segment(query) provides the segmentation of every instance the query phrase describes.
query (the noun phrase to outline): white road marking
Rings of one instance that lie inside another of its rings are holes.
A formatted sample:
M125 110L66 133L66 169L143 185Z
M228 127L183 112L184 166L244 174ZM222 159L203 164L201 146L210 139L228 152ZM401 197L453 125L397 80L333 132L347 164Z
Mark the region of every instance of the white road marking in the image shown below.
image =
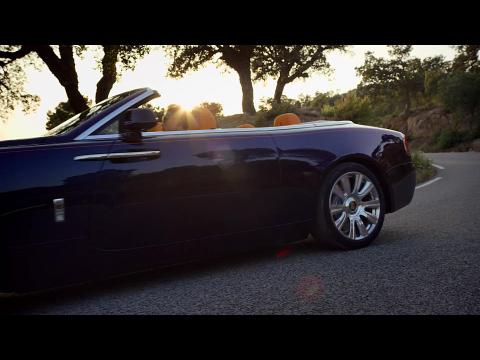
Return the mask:
M437 181L442 179L442 177L437 177L433 179L421 184L421 185L416 186L415 189L418 189L424 187L433 183Z
M442 170L446 169L444 167L436 164L432 164L432 166Z

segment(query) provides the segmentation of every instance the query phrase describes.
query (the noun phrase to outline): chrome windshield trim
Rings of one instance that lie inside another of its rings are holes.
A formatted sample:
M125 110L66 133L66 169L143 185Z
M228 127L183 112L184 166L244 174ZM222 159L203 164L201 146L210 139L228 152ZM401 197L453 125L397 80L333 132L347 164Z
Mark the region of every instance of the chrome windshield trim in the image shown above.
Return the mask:
M116 110L106 116L94 124L86 130L76 137L75 136L74 140L82 140L86 138L91 138L90 134L91 134L98 129L104 125L109 121L128 109L130 107L156 93L157 92L151 89L148 89L147 91L139 95L128 102ZM95 136L105 136L103 135L92 135Z

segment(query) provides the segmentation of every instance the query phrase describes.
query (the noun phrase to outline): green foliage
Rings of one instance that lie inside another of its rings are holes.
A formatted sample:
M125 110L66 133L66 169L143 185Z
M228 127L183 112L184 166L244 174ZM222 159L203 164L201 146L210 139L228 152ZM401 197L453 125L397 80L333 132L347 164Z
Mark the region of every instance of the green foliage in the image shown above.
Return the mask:
M322 115L331 118L339 120L351 120L359 123L368 124L372 122L372 117L373 113L371 103L368 97L361 97L356 94L355 91L350 91L335 101L333 105L327 104L322 107Z
M340 99L343 96L339 94L333 94L333 92L321 93L323 92L316 92L314 96L304 95L300 95L299 98L302 107L314 108L320 110L326 105L330 105L333 106L336 100Z
M452 63L452 71L469 72L480 72L480 60L479 56L480 52L480 45L456 45L455 48L457 53Z
M19 108L26 112L30 112L35 110L39 104L40 100L38 96L26 93L24 89L26 81L25 67L29 65L38 65L34 58L25 51L20 46L12 45L0 45L0 121L6 120L14 109ZM18 58L24 58L20 62Z
M453 147L463 142L470 140L470 136L467 132L453 129L445 129L436 132L433 137L433 142L438 150L445 150Z
M62 123L66 120L77 114L72 108L69 102L67 101L65 102L60 102L54 109L47 112L47 116L48 120L46 124L46 130L50 130L54 128ZM85 98L90 107L92 102L86 98Z
M297 113L300 105L299 101L283 96L282 95L280 103L276 103L273 98L263 98L259 107L259 111L257 114L256 126L259 127L269 126L273 126L273 121L275 117L281 114L288 113Z
M223 107L220 103L212 102L204 102L199 105L199 106L203 108L207 109L216 117L224 116L223 115Z
M378 58L374 56L370 51L366 53L365 63L361 66L356 68L358 75L362 77L361 83L359 84L358 89L361 93L374 97L381 96L385 96L396 99L397 104L407 112L409 111L413 103L420 97L426 95L425 82L426 74L435 72L438 74L446 70L447 64L441 56L429 58L422 60L410 57L411 49L411 45L406 45L398 46L390 46L390 59ZM430 88L433 84L429 84Z
M268 77L281 78L287 83L299 78L306 78L312 75L312 73L320 71L326 73L330 72L330 65L326 59L326 54L331 51L336 50L344 50L346 45L264 45L255 48L255 54L252 60L252 69L256 80L266 80Z
M425 156L422 152L418 151L414 151L412 154L412 162L416 170L416 180L417 184L425 181L431 178L435 174L435 170L432 165L432 161Z
M480 73L464 72L456 72L445 78L440 81L440 96L441 100L447 109L455 113L458 118L467 120L472 128L476 125L479 125L480 115Z

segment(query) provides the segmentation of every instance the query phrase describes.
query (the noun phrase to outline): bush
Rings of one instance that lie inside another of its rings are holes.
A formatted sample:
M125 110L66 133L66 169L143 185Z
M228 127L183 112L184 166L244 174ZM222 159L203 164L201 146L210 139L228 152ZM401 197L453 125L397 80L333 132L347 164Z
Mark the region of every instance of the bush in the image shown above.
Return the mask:
M457 117L457 118L468 122L471 127L472 128L480 122L480 74L474 73L463 73L455 73L440 81L439 84L440 99L448 110L452 111Z
M352 92L350 92L335 101L333 105L327 104L323 106L321 111L324 116L339 120L349 120L360 123L367 124L374 122L371 103L368 97L361 97Z
M422 152L418 151L414 151L412 154L412 161L414 166L416 170L416 182L419 183L423 182L429 179L435 175L435 170L432 165L432 161L425 156Z
M281 114L288 113L298 113L299 107L299 102L295 100L287 98L286 96L282 96L282 103L274 103L272 98L262 99L262 102L259 107L259 110L256 115L256 127L264 127L273 126L273 122L275 117Z
M47 117L48 119L46 125L46 130L50 130L54 128L62 123L68 119L76 115L75 111L72 108L69 102L68 101L64 102L60 102L54 109L47 112ZM85 97L88 106L92 106L92 101Z
M223 116L223 107L220 103L212 102L204 102L200 104L199 107L204 108L210 111L215 117L219 117Z
M435 144L437 148L441 150L448 149L465 141L469 141L469 136L467 132L452 129L449 129L440 131L435 134L433 139Z

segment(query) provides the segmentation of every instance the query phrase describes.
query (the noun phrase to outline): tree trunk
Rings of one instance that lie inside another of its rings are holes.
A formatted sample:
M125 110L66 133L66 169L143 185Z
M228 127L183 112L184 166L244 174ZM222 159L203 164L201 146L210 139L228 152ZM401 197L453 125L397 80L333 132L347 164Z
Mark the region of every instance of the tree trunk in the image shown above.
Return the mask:
M61 84L64 86L70 106L74 111L76 113L84 112L83 111L88 109L89 107L86 100L83 96L79 91L78 88L78 84L74 85L65 85Z
M286 82L279 78L277 81L274 96L274 103L279 104L281 103L281 98L283 94L284 88L286 84Z
M116 81L117 73L116 69L116 65L118 54L118 46L103 45L104 52L104 56L102 60L102 77L97 84L96 95L95 100L97 103L107 98L113 86Z
M74 112L79 113L89 108L86 100L80 92L78 88L78 80L73 57L73 47L70 45L63 45L59 46L61 57L58 57L50 46L46 45L39 45L34 47L34 50L37 54L44 62L52 73L64 88L66 92L69 102Z
M244 114L254 115L256 112L254 104L253 87L251 73L251 58L253 54L254 45L240 45L238 46L220 46L220 51L222 54L222 60L224 60L226 64L232 68L238 73L242 91L242 110Z
M254 104L254 98L253 87L250 68L249 63L248 66L239 67L235 69L239 75L240 82L242 90L242 109L243 113L250 115L254 115L256 112Z
M97 103L104 100L108 98L110 92L116 80L116 76L115 76L111 74L104 74L100 80L98 81L96 90L95 101Z

